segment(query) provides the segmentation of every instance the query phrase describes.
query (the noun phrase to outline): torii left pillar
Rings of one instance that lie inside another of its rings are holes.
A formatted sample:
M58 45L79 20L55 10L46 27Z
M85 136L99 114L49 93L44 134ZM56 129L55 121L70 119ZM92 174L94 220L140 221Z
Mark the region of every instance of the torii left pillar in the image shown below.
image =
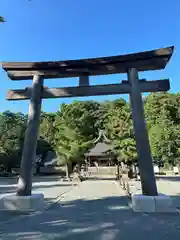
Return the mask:
M41 105L41 95L43 88L43 78L40 76L36 75L33 79L32 90L32 95L30 101L29 109L28 122L27 129L25 135L24 145L21 164L20 174L18 184L17 195L20 196L27 196L31 195L32 185L32 177L33 163L35 162L36 152L37 142L39 130L40 121Z

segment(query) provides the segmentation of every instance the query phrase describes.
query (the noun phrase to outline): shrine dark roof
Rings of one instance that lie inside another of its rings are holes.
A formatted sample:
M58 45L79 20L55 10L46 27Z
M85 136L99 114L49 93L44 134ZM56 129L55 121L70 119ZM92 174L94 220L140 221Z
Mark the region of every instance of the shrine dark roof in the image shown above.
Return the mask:
M111 151L113 148L113 146L109 144L107 144L103 142L100 142L96 144L94 148L92 148L89 152L84 155L87 156L102 156L107 154L107 152Z
M109 151L110 151L114 148L113 147L110 143L111 141L107 138L104 130L100 129L99 131L99 135L98 135L97 139L94 140L94 146L89 152L84 155L87 156L102 156L107 155Z
M29 62L3 62L2 65L3 69L7 72L10 79L15 80L21 80L32 79L34 75L40 75L47 79L48 78L60 78L77 77L85 75L91 76L121 73L126 73L129 68L135 68L139 71L144 71L153 70L164 69L169 60L172 56L174 47L161 48L149 51L142 52L131 54L103 57L84 59L75 60L55 61Z

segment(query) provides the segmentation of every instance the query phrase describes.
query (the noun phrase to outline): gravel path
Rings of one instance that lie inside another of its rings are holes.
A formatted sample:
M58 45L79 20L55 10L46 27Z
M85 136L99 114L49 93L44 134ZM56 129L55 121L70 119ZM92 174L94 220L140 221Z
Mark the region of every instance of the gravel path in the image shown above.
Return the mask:
M128 206L128 200L123 191L118 187L114 181L103 181L86 181L75 187L72 190L65 194L59 202L47 211L43 213L25 217L7 224L2 225L0 239L20 239L35 239L39 240L54 239L61 239L74 240L78 239L95 240L114 240L119 239L123 240L136 239L157 240L172 239L174 240L179 239L180 233L180 218L179 214L145 214L133 213L131 209Z

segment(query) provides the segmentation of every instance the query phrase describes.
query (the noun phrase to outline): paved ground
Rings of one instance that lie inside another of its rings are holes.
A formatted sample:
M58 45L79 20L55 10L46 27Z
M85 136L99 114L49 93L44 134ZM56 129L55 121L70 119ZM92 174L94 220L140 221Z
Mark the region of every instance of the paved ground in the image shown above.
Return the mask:
M68 191L73 187L74 183L64 182L58 177L56 176L50 176L48 177L34 177L33 180L33 193L43 193L45 198L45 209L53 203L56 202L58 197L64 193ZM10 194L15 192L17 187L17 179L13 178L0 178L0 196L4 195L5 194ZM4 211L0 211L0 224L3 222L15 217L20 214Z
M180 183L180 176L160 176L156 178L157 182L158 192L161 193L166 194L172 197L173 200L175 205L180 209L180 187L179 189ZM129 182L130 184L130 188L131 192L135 194L137 193L141 193L141 185L140 181L133 181L133 180Z
M131 209L128 206L128 200L123 191L117 186L115 182L111 180L107 181L100 180L98 181L86 181L75 187L67 193L64 196L59 202L50 209L40 214L36 214L32 216L26 216L6 224L0 226L0 238L5 240L12 239L16 240L29 239L45 240L48 239L58 239L77 240L75 239L112 240L120 239L122 240L137 239L156 240L179 239L180 233L180 214L145 214L133 213Z

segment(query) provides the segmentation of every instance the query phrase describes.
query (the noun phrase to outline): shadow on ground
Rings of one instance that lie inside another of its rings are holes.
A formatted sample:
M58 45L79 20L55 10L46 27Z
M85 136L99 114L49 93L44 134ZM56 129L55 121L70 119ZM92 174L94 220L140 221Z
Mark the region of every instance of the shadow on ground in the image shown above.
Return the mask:
M156 180L160 180L169 181L180 181L180 176L179 175L177 176L156 176Z
M147 214L133 213L131 209L128 206L128 197L109 197L107 198L89 200L81 199L69 202L60 202L47 211L33 216L25 216L20 219L1 226L1 230L0 239L38 239L61 239L74 240L78 239L109 240L114 240L119 239L123 240L136 239L151 239L156 240L172 239L174 240L179 239L180 233L180 225L179 227L180 218L179 214Z
M67 192L73 187L77 185L76 183L68 182L55 182L57 181L49 182L46 178L46 182L35 182L35 184L32 189L34 193L37 192L43 193L45 198L45 207L47 207L53 203L56 202L57 198L58 197ZM1 184L1 181L0 183L0 196L7 194L15 193L17 188L16 183L18 182L13 182L13 184L8 184L10 185L5 184ZM1 209L0 214L0 224L3 222L13 219L20 214L18 213L17 213L6 211L2 211Z
M88 180L108 180L106 181L112 180L116 180L116 177L104 177L100 176L96 175L98 176L92 176L88 177L87 181Z

